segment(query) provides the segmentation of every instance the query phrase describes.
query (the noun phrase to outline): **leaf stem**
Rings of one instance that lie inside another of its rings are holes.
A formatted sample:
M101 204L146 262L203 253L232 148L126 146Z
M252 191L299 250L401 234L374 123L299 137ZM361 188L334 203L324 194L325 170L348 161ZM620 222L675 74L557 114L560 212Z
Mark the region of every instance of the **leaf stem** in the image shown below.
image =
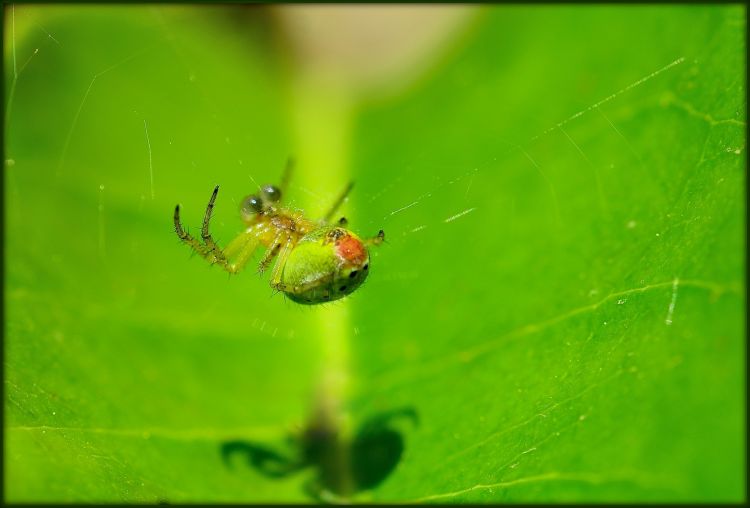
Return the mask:
M353 103L340 87L327 85L302 76L295 80L292 89L291 111L295 153L291 154L297 161L297 169L291 185L313 192L295 192L304 202L300 204L315 218L321 215L330 204L326 198L333 199L350 180L348 169L353 112ZM313 417L310 427L320 430L333 437L335 444L327 448L324 463L336 482L335 489L339 495L349 496L354 490L351 472L349 446L352 431L349 416L344 407L349 394L350 380L350 311L348 303L343 301L315 306L313 328L317 329L320 342L320 369L318 391L314 400ZM310 194L324 196L324 202L311 202Z

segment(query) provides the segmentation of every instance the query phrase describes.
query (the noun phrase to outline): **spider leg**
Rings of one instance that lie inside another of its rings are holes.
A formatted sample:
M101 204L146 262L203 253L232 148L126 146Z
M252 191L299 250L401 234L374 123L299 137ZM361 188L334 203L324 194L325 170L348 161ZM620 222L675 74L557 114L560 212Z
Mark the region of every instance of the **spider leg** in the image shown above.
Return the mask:
M379 245L383 243L385 235L383 230L380 230L376 236L371 238L365 239L364 242L367 245Z
M328 223L337 210L343 203L349 193L353 187L354 182L349 182L347 186L344 190L339 196L332 206L326 214L323 219L323 223Z
M282 199L287 189L295 165L295 161L292 157L288 157L286 165L281 177L280 183L278 187L281 191Z
M249 229L238 234L223 250L223 252L226 258L229 259L233 257L238 253L242 251L246 244L254 238L256 238L256 231Z
M218 260L211 250L199 242L183 229L180 220L180 210L179 205L176 205L174 215L174 224L176 233L180 239L187 244L196 252L212 264L218 261Z
M252 232L245 232L241 234L230 243L231 255L238 251L241 257L235 262L230 265L227 260L227 255L213 240L208 229L212 211L219 187L216 185L205 213L202 227L201 236L205 243L201 243L184 230L180 220L179 205L176 206L174 214L174 226L178 237L211 264L218 264L225 270L231 274L239 272L244 266L258 243Z
M224 254L213 239L209 231L209 224L216 197L217 197L219 186L217 185L214 190L207 206L202 224L201 235L205 245L209 251L216 257L217 261L223 264L226 264L226 258Z
M227 269L231 273L237 273L245 267L259 244L259 241L253 236L247 234L248 238L246 242L239 248L237 258L231 263Z
M285 235L285 232L280 232L275 236L273 241L264 254L259 263L258 270L258 274L263 274L267 269L273 259L278 253L282 245L282 239Z
M281 251L280 252L273 269L270 284L273 288L282 291L286 286L281 283L281 278L284 266L295 244L292 236L288 235Z

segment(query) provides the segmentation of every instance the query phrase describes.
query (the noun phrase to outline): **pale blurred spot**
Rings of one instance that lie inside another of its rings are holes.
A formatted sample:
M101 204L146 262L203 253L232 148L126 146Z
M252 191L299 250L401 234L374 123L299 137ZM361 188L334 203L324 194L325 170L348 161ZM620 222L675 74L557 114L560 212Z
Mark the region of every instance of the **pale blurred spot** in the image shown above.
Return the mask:
M456 5L288 5L273 8L285 37L300 68L307 78L325 85L348 88L353 93L392 93L400 90L426 71L449 45L470 23L478 11L474 6Z

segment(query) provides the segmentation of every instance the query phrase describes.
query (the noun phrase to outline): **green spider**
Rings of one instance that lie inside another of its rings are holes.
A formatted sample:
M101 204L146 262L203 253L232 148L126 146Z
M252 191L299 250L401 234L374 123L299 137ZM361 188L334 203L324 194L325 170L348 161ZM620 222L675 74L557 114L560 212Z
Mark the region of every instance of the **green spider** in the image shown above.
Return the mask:
M267 248L257 268L261 274L269 267L273 259L277 257L272 273L270 285L298 303L311 305L337 300L353 292L363 283L369 272L369 261L368 245L380 245L384 240L384 233L381 229L375 237L363 240L346 228L347 220L343 217L334 224L328 223L354 185L349 184L322 220L315 221L305 218L302 212L280 206L282 191L286 190L291 171L291 160L284 173L280 186L263 185L258 194L248 195L241 203L240 214L247 227L222 250L209 234L209 223L219 187L215 187L205 212L201 232L202 243L185 231L181 224L179 203L174 210L174 226L178 237L211 264L217 264L232 275L244 269L259 244Z

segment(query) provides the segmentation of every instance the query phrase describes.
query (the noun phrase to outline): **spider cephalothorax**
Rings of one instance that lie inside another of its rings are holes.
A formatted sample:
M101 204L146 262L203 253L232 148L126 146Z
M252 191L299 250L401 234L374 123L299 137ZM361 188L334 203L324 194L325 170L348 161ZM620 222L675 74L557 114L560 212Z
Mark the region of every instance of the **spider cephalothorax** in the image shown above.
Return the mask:
M269 185L261 187L259 193L248 196L241 203L240 214L247 227L222 250L209 234L209 223L219 187L215 187L204 216L201 232L202 243L185 231L180 221L178 204L175 209L174 223L177 236L212 264L217 264L230 273L237 273L245 267L258 246L262 245L267 248L259 263L259 272L263 273L276 257L270 284L274 288L285 293L293 301L304 304L324 303L344 297L358 288L369 274L369 258L368 245L379 245L385 237L381 229L374 238L363 240L346 228L347 222L343 217L331 225L330 220L351 189L350 183L321 221L308 220L301 212L280 207L282 192L288 181L290 169L288 165L280 187Z

